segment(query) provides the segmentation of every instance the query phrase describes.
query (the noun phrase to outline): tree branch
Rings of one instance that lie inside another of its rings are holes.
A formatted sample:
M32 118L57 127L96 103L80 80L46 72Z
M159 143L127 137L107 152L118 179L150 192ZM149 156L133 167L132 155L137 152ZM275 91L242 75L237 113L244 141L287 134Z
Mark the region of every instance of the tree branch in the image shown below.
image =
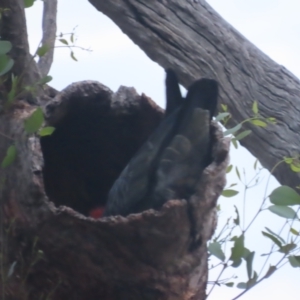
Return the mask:
M205 1L198 1L174 0L170 1L146 0L115 0L109 1L89 0L97 9L109 17L153 60L165 68L173 68L179 76L180 81L186 88L195 80L201 76L216 79L220 85L220 103L227 104L234 121L230 125L236 124L252 116L251 106L254 100L258 101L260 114L265 117L273 117L277 118L277 124L262 128L246 123L244 127L254 132L241 142L267 169L271 170L275 164L285 156L289 157L299 153L300 145L300 127L299 123L300 105L300 81L286 69L276 63L263 53L216 13ZM274 172L275 177L282 183L294 187L299 184L299 174L291 172L287 164L281 164Z
M42 46L47 46L48 50L46 54L39 59L38 63L38 67L40 71L42 77L47 75L51 67L53 60L57 26L56 27L57 7L57 0L44 0L43 20L42 23L43 36L42 41Z

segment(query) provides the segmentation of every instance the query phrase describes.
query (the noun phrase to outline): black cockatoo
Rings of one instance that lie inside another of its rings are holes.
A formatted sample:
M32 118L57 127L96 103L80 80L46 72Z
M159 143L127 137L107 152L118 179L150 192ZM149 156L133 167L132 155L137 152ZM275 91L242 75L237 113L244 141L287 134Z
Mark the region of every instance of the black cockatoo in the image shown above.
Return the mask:
M217 108L218 84L214 79L199 79L190 86L186 98L182 97L176 75L172 70L166 70L166 88L167 104L165 117L157 128L127 165L110 190L104 216L119 215L125 216L132 213L137 213L151 208L158 209L166 202L171 199L188 199L193 192L198 181L203 171L211 162L212 141L210 122Z

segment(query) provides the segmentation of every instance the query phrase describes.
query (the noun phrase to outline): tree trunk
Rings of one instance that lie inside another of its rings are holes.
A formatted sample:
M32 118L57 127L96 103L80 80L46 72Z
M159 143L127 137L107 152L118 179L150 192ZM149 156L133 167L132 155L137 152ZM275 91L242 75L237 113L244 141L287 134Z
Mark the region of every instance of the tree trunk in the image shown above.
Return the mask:
M300 142L299 134L300 130L299 121L300 81L286 69L276 63L263 53L217 14L205 1L179 0L166 1L148 0L114 0L110 1L88 0L91 4L110 18L153 60L165 68L171 68L175 70L179 77L180 82L186 87L199 77L213 78L219 82L221 88L220 97L220 103L227 104L233 119L231 126L252 117L252 104L254 100L258 101L260 114L265 117L273 117L277 118L277 124L261 128L248 123L244 124L245 129L250 129L254 132L240 142L270 171L284 157L290 157L299 154ZM299 184L299 174L292 172L286 164L282 164L273 172L279 182L293 187Z
M41 139L41 150L38 138L23 132L23 120L35 109L21 100L0 116L0 128L5 129L5 136L0 134L0 158L12 141L6 137L14 137L18 157L14 163L1 171L1 178L6 178L1 190L1 263L2 273L0 283L3 299L75 299L204 299L207 279L207 242L211 237L216 224L216 201L225 184L225 175L228 158L229 140L224 139L217 125L213 123L213 162L202 174L195 193L189 199L168 201L160 211L149 210L139 214L102 218L95 220L85 215L98 203L104 204L109 189L131 157L161 120L163 111L144 95L138 96L133 88L122 88L115 94L101 84L94 82L82 82L69 86L48 103L45 109L48 125L55 126L56 130L52 135ZM45 196L44 186L50 201Z
M26 86L33 85L40 77L39 71L35 62L29 52L29 47L24 7L24 1L18 0L0 0L0 8L4 11L1 11L0 28L1 40L7 40L11 42L13 46L10 52L10 56L14 61L14 65L12 71L13 74L19 78L19 83L16 90L19 92ZM26 92L27 100L34 101L38 100L32 93ZM6 84L8 91L10 88L10 78L8 78ZM42 95L42 91L38 90L38 95ZM1 102L5 99L1 99L0 102ZM24 96L24 92L21 94Z

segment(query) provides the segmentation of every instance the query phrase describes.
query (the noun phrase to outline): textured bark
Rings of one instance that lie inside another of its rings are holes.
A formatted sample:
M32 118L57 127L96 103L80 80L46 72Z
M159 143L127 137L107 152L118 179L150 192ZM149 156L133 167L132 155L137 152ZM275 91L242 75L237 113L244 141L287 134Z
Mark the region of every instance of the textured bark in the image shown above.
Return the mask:
M241 142L253 155L259 159L263 166L270 170L285 156L292 156L299 153L300 143L299 133L300 127L298 119L300 107L300 81L286 69L276 63L263 53L216 13L205 1L179 0L113 0L109 1L89 0L97 9L109 17L153 60L165 68L169 67L175 70L182 84L187 87L196 79L203 77L216 79L220 85L220 103L227 104L234 120L230 125L238 123L252 116L251 108L254 100L258 101L260 112L264 117L274 117L278 120L277 125L270 125L266 128L260 128L247 123L243 126L254 132ZM293 187L299 184L299 175L290 171L286 164L281 164L274 172L275 177L282 183Z
M42 42L42 46L47 46L49 49L46 54L39 59L38 63L38 67L42 77L46 76L48 74L52 64L53 60L57 26L56 27L57 9L57 0L44 0L43 18L42 25L43 35Z
M221 131L216 124L212 124L214 133L213 148L213 162L205 170L198 183L195 194L188 200L169 200L160 211L150 210L124 218L119 216L95 220L84 215L96 202L105 203L105 197L113 182L130 158L153 130L163 116L162 110L144 95L140 96L131 88L121 88L115 94L101 84L94 82L84 82L71 85L55 97L45 108L48 125L54 125L56 129L52 136L42 138L41 144L45 162L44 170L38 139L23 133L23 121L34 108L19 101L11 110L0 116L0 128L4 128L7 135L17 140L18 159L2 173L6 180L1 190L2 205L0 245L2 253L2 274L13 273L5 280L0 280L0 290L5 293L5 299L83 299L204 299L207 279L207 254L206 243L211 236L216 224L216 201L225 184L225 175L228 158L229 140L223 138ZM11 141L0 134L0 159ZM42 172L49 201L44 194ZM96 185L88 185L93 177Z
M14 61L14 65L11 71L14 75L20 77L20 82L18 91L20 92L22 86L27 85L33 85L40 77L40 75L36 64L29 52L29 48L27 31L24 7L24 0L0 0L0 7L3 12L1 13L0 28L1 39L4 40L10 41L13 47L9 54ZM28 99L33 100L32 94L27 93ZM7 85L9 88L10 81L9 79Z

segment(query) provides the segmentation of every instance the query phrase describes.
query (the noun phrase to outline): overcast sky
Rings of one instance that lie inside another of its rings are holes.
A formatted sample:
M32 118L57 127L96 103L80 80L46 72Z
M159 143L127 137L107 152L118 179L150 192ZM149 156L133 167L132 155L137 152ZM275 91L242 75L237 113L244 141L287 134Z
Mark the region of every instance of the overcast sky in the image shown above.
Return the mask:
M70 57L68 49L58 48L55 53L55 60L50 73L53 77L52 86L60 90L73 82L90 79L99 81L115 91L122 85L135 87L138 92L147 94L160 105L164 106L164 70L150 59L106 17L97 11L86 1L68 1L60 0L58 10L58 32L70 32L77 25L76 33L78 38L77 44L86 48L91 48L92 52L82 51L78 49L74 49L78 62L74 62ZM224 18L253 43L278 63L283 65L297 76L300 77L300 0L209 0L210 5ZM247 300L279 299L300 300L300 270L285 267L272 277L246 294L242 299ZM262 253L268 251L270 245L266 239L260 234L265 225L276 231L283 220L266 212L258 220L246 242L247 247L252 250L260 246L256 259ZM33 7L27 10L29 38L32 52L34 52L41 38L41 14L42 4L39 0ZM253 174L252 167L255 159L245 150L231 151L231 163L238 166L241 170L245 167L248 179ZM262 199L266 180L256 188L247 192L247 221L249 221ZM220 199L223 211L220 222L225 220L227 216L233 214L233 203L242 208L242 185L238 185L237 189L241 191L241 195L231 199ZM240 291L224 287L217 288L209 299L230 299ZM242 274L234 269L225 274L229 277L236 272L242 280L246 279L246 272L244 267ZM237 176L233 174L228 177L228 184L238 182ZM269 188L268 193L277 185L274 179ZM261 259L255 265L255 269L259 270ZM267 179L267 172L262 176Z

